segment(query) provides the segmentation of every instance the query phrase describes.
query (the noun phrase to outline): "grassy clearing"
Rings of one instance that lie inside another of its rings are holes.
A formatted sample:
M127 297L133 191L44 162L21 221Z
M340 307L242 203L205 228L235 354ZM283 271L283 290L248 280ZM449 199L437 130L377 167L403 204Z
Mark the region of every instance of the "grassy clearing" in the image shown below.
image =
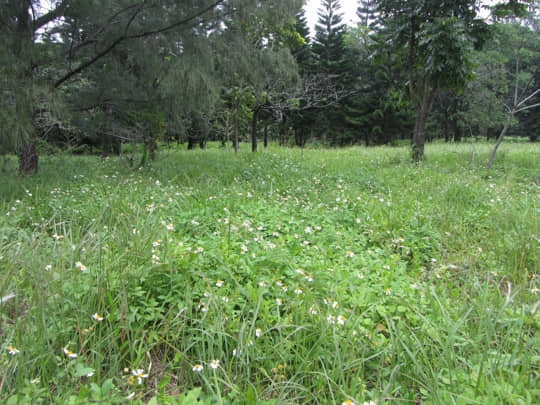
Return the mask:
M540 402L539 276L540 253L538 145L505 145L491 174L484 172L490 146L477 145L473 160L471 145L432 145L427 148L428 161L418 167L410 163L407 148L354 148L336 151L271 149L257 154L212 149L205 151L165 151L152 167L129 173L117 159L103 162L93 157L55 157L42 159L40 175L19 181L5 175L0 181L0 297L5 297L0 305L0 398L6 403L122 403L126 401L177 404L208 403L353 403L496 404L531 404Z

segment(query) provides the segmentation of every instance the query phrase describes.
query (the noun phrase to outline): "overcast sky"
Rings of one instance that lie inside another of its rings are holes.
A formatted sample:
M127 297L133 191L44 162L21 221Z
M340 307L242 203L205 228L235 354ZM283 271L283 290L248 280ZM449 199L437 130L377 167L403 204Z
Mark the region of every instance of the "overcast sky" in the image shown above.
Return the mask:
M356 16L356 10L358 6L357 0L340 0L341 8L340 12L344 15L343 22L349 24L355 24L359 20ZM312 35L313 35L314 31L314 27L318 19L317 11L321 6L321 0L308 0L306 6L306 17L307 17Z
M340 0L341 8L340 12L343 13L344 17L343 22L351 25L356 25L358 19L356 15L356 11L358 6L358 0ZM311 35L314 35L314 27L318 19L318 15L317 12L320 7L321 9L321 0L308 0L305 7L306 11L306 16L308 20L310 28ZM480 14L483 18L487 18L489 14L486 10L481 10ZM492 0L485 0L481 3L483 4L491 5L495 2Z

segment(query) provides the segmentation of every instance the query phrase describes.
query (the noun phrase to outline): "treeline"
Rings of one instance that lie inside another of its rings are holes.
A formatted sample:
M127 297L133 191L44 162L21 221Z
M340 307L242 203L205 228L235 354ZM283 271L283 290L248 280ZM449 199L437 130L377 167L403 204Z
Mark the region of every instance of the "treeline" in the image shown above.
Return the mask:
M506 133L536 139L539 132L538 90L540 86L539 11L534 1L505 1L491 7L489 24L480 18L474 1L359 1L357 28L344 25L339 0L322 0L316 32L310 33L300 0L189 0L181 2L170 0L55 0L5 0L0 3L0 154L17 153L21 175L37 171L39 153L61 149L82 153L121 154L128 165L140 165L155 157L159 142L185 142L188 149L203 147L211 139L238 149L239 142L249 141L253 152L270 141L303 147L310 141L332 146L388 144L400 140L413 140L413 158L422 159L424 142L439 138L454 142L470 136L498 137L499 144Z

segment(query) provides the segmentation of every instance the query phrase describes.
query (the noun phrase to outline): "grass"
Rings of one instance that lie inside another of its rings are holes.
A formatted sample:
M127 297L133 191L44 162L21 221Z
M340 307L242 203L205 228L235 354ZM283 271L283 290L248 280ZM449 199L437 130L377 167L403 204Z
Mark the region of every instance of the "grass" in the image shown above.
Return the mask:
M479 144L472 155L471 145L428 145L424 164L411 165L407 148L353 148L338 150L269 149L257 154L216 149L194 151L162 150L159 161L144 169L128 172L119 160L82 156L43 157L39 175L17 180L13 160L2 163L9 174L0 179L0 341L0 397L3 403L125 403L128 397L135 403L193 404L197 403L340 404L346 401L415 404L532 404L540 402L539 276L540 254L538 144L508 144L499 152L493 172L484 171L490 146Z

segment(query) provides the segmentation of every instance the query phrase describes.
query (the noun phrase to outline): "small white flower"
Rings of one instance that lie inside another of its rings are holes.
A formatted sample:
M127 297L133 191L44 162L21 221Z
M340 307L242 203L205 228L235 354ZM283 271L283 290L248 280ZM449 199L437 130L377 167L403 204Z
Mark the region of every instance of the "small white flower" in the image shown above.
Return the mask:
M345 317L343 315L339 315L337 318L337 323L340 325L344 325L345 321Z
M255 335L258 339L262 334L262 330L259 328L258 327L255 331Z
M327 320L329 324L334 324L336 320L335 316L331 315L328 315Z
M192 369L195 372L199 373L203 371L204 369L203 365L201 364L195 364Z
M169 231L173 231L174 229L174 227L172 223L170 223L166 225L166 229Z
M217 280L216 284L214 284L218 287L222 287L224 283L222 280Z
M12 346L7 346L6 349L8 352L8 354L13 356L20 353L20 351L16 348Z
M393 293L392 292L391 288L386 288L385 291L385 295L389 296Z
M261 281L257 284L260 285L258 286L262 288L266 286L266 282L265 281Z
M281 306L283 304L283 300L281 298L277 298L276 300L276 304L277 306Z
M87 268L84 264L79 261L78 260L75 264L75 267L79 269L81 273L82 272L84 272L88 269Z
M316 315L318 313L317 309L313 306L311 306L309 311L311 315Z
M219 368L220 365L220 361L218 360L212 360L210 363L210 368L215 369Z
M297 295L301 295L303 293L302 288L301 290L298 286L294 291L295 294Z
M130 400L134 398L135 396L135 392L130 393L128 396L125 397L126 400Z
M35 385L35 384L39 384L40 380L39 378L35 378L31 380L30 383L30 384Z
M538 294L536 293L540 292L540 289L539 288L535 286L536 287L531 288L530 292L533 294Z
M346 254L347 257L352 258L355 256L355 253L351 251L347 251Z
M101 322L104 318L97 313L95 313L92 315L92 319L96 320L97 322Z
M73 359L78 357L76 353L73 352L65 347L63 350L64 354L69 358Z
M45 266L45 270L48 271L50 271L52 269L52 265L50 264L49 264Z
M337 309L339 307L339 303L337 301L333 301L331 306L332 306L333 309Z

